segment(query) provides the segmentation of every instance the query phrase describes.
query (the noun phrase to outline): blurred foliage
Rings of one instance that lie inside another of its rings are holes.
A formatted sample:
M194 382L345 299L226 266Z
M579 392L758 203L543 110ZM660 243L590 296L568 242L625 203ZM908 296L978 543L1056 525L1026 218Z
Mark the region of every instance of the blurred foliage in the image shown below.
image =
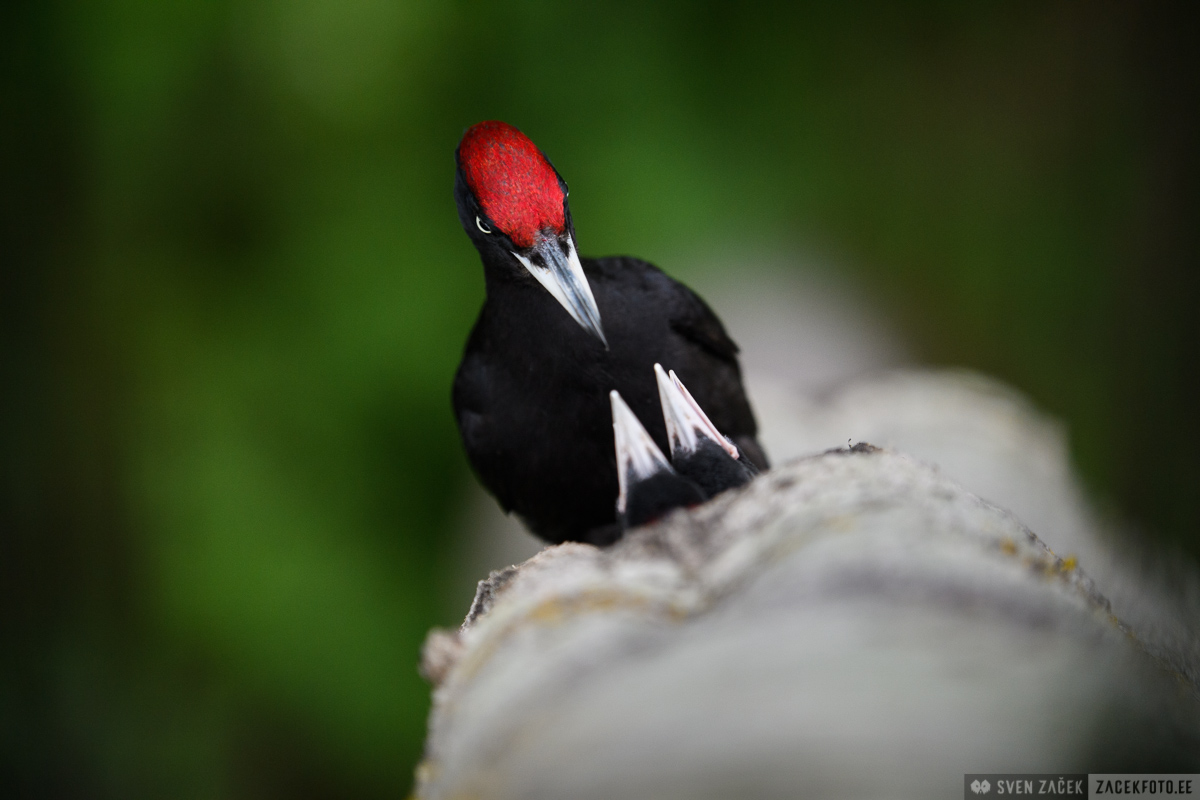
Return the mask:
M1186 9L1143 4L775 4L173 0L13 1L0 10L0 260L0 447L4 448L0 548L0 795L16 797L398 797L408 785L421 743L429 693L414 668L424 630L463 612L438 606L439 567L455 557L452 530L469 477L449 411L449 382L483 292L479 265L452 208L452 152L464 127L483 118L504 118L528 131L568 178L583 251L640 254L685 277L708 249L752 253L813 247L872 289L928 362L971 365L1011 381L1069 423L1076 457L1095 494L1155 534L1200 551L1198 377L1197 81Z

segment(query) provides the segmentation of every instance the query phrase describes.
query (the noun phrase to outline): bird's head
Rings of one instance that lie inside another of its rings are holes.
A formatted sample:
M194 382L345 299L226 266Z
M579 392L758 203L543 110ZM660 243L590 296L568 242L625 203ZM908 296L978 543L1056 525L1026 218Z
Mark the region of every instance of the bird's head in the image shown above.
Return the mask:
M455 191L461 223L486 262L532 276L556 299L577 323L607 345L602 329L599 312L578 256L567 198L568 187L553 166L531 140L513 126L499 121L484 121L467 129L456 152L457 168Z

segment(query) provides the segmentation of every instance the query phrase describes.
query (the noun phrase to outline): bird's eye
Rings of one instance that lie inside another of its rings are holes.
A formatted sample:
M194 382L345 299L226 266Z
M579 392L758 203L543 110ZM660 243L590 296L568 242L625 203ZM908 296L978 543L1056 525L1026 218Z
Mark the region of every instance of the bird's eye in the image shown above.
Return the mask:
M492 234L492 229L488 227L484 224L478 215L476 218L476 224L480 231L486 234Z

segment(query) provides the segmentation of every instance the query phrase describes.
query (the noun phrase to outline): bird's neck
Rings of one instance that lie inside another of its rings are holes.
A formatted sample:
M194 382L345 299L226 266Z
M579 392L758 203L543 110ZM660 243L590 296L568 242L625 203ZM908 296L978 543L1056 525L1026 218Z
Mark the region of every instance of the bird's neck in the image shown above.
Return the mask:
M515 350L532 353L549 346L561 353L590 353L594 350L604 348L594 336L582 328L547 290L520 265L491 263L484 257L486 298L484 314L498 336L521 342Z
M539 286L537 280L511 258L501 257L489 252L480 252L481 258L484 267L485 289L489 298L499 297L511 292Z

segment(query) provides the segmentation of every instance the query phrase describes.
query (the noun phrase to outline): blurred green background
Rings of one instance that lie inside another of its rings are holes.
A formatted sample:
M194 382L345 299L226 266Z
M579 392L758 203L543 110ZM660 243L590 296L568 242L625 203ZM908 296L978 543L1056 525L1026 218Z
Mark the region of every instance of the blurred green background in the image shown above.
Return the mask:
M416 675L417 649L429 625L456 623L468 600L447 608L440 587L460 541L452 536L470 480L449 409L449 381L483 294L481 270L452 206L453 150L465 126L498 117L525 129L567 177L583 252L641 254L686 279L706 251L819 250L883 306L924 362L977 367L1011 382L1069 424L1074 456L1095 498L1143 532L1194 554L1200 551L1198 202L1196 33L1182 4L1038 3L825 4L458 2L279 0L12 2L0 9L0 442L3 474L0 549L0 796L81 798L363 798L403 796L420 751L429 689Z

